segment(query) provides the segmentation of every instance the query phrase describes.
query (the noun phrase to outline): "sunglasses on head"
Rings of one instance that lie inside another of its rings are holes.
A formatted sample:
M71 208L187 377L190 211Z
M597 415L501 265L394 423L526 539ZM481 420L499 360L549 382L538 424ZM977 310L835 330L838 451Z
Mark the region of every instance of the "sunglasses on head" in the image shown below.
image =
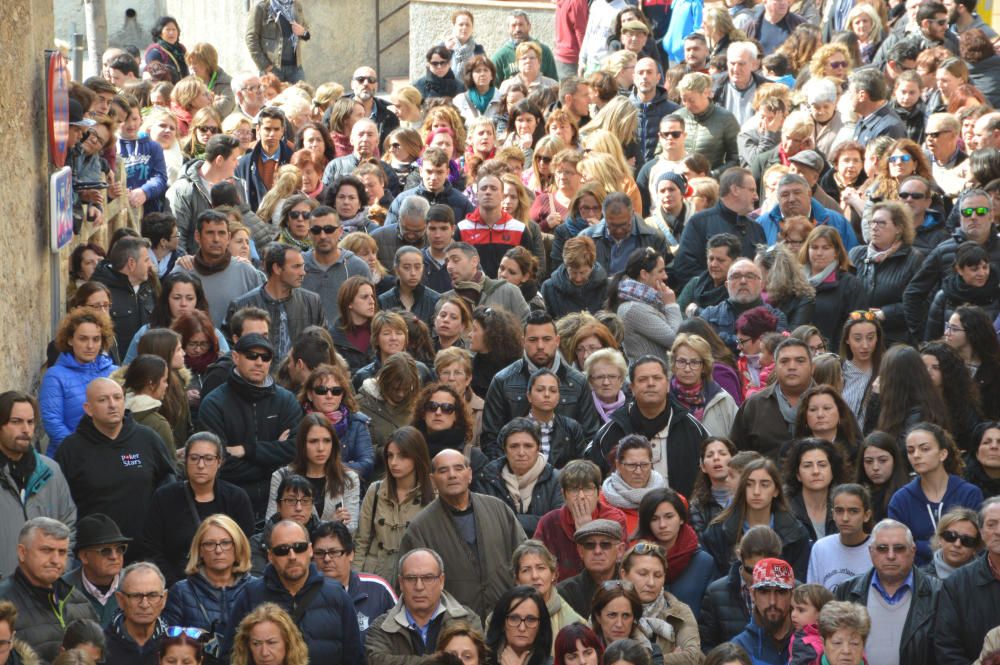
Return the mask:
M252 351L242 352L242 354L246 359L251 361L262 360L265 362L270 362L273 357L272 353L267 351L258 352Z
M310 232L314 235L318 235L321 233L325 233L331 235L335 233L341 227L333 225L327 225L321 226L318 225L310 227Z
M325 395L329 394L335 396L342 396L344 393L344 388L337 386L314 386L311 391L318 395Z
M427 413L432 413L439 410L446 415L454 414L456 410L456 405L449 403L442 403L430 401L425 404L424 411Z
M358 83L365 83L374 84L377 82L377 78L373 76L356 76L353 80Z
M312 218L312 211L297 211L293 210L288 213L289 219L294 220L307 220Z
M309 549L310 543L308 542L302 541L289 544L284 544L276 546L270 549L270 552L276 556L283 557L287 556L293 551L297 554L303 554Z
M953 543L957 541L965 548L976 548L979 544L979 539L975 537L958 533L951 530L946 530L941 533L941 539L949 543Z
M208 637L208 632L200 628L194 627L168 626L165 631L167 638L177 638L183 635L200 642L201 641Z
M858 310L850 313L848 318L852 321L859 321L863 320L872 322L876 320L875 314L869 311Z
M889 157L888 160L889 163L907 163L913 160L911 155L906 154L904 155L897 155Z
M985 216L990 213L990 209L986 207L976 207L974 208L971 207L967 208L962 208L960 211L962 216L966 218L970 218L974 215L981 216Z

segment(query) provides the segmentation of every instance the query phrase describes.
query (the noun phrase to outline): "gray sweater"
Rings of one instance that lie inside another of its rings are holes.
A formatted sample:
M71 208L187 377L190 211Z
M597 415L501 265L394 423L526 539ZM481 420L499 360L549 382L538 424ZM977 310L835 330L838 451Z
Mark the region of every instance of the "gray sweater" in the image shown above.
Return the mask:
M221 329L225 321L228 308L231 302L255 288L264 284L266 280L263 274L249 263L233 259L224 270L208 275L201 274L195 270L188 271L176 265L172 272L186 272L200 276L209 307L209 311L215 328Z
M635 301L625 301L618 306L617 313L621 319L625 330L624 343L624 351L631 361L648 354L665 359L672 345L682 319L679 306L675 304L667 306L665 315L649 304Z

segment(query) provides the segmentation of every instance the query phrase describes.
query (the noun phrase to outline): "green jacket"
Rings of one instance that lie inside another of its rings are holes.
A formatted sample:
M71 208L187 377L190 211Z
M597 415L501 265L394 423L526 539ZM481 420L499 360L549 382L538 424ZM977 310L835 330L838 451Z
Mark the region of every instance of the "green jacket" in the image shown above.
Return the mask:
M718 178L726 169L739 164L737 137L740 131L740 125L733 114L712 101L706 111L696 116L683 107L674 112L684 118L687 135L685 142L685 149L688 154L700 153L710 162L713 177Z
M409 626L405 610L404 602L401 598L394 607L373 621L366 634L365 645L369 665L416 665L435 651L436 645L428 644L421 649L420 638ZM431 622L437 624L435 632L439 634L447 625L457 621L465 622L482 632L482 623L473 610L463 605L448 593L443 591L440 601L443 612Z
M493 85L498 88L504 80L511 77L518 72L515 54L518 44L512 40L508 40L504 45L500 47L492 57L492 61L496 68L497 72ZM529 36L528 40L538 45L542 50L542 74L558 82L559 78L556 68L554 57L549 47L535 39Z

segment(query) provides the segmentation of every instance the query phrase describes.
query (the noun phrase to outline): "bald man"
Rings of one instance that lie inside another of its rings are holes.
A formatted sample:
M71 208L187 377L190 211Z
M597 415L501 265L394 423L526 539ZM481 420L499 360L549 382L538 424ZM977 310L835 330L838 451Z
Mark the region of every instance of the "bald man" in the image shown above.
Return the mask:
M79 519L95 513L104 513L114 520L124 535L138 543L149 502L156 487L174 480L175 468L164 443L152 429L137 423L125 409L123 389L114 381L106 378L97 378L87 385L84 415L73 434L62 441L55 458L66 477L72 497L77 506ZM127 561L142 559L141 548L134 546L128 550Z
M359 120L352 126L350 140L353 150L351 154L342 156L334 159L325 168L322 180L323 184L329 186L339 177L350 175L361 161L376 158L381 141L379 137L378 125L375 120L364 118ZM383 161L379 160L379 164L386 176L387 182L386 191L391 193L393 197L397 196L401 190L400 182L394 170Z

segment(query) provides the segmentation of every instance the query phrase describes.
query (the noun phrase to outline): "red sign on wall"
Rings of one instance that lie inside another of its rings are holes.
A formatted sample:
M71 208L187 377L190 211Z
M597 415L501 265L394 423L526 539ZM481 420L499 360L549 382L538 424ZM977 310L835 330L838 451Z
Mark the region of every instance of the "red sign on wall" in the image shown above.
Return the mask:
M66 60L59 51L51 51L46 54L48 59L47 76L47 108L46 112L51 160L58 169L65 165L68 136L68 101L69 75Z

